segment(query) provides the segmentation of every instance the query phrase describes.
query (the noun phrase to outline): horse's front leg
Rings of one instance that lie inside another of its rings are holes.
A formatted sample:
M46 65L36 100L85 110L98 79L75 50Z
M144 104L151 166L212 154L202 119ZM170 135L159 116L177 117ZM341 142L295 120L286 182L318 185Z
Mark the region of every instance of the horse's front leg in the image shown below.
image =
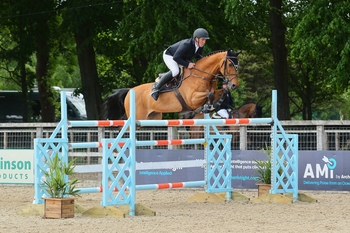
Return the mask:
M214 98L214 94L210 92L209 92L207 96L207 102L208 103L204 104L202 111L204 113L209 113L212 107Z
M213 102L217 101L222 95L223 91L223 89L218 89L214 91L214 98Z
M215 97L213 93L211 92L194 92L192 96L192 104L197 107L195 107L195 108L199 107L203 105L209 101L211 103L212 103Z

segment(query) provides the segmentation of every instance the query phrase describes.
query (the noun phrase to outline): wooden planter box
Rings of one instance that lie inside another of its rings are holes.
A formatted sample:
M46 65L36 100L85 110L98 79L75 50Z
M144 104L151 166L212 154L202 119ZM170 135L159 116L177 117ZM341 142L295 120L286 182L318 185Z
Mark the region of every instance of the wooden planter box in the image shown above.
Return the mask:
M74 216L74 202L75 198L62 198L64 199L58 198L45 198L44 214L44 218L60 219L61 218L73 218Z
M271 184L265 184L261 183L263 184L255 184L258 185L258 197L264 194L269 194L271 188Z

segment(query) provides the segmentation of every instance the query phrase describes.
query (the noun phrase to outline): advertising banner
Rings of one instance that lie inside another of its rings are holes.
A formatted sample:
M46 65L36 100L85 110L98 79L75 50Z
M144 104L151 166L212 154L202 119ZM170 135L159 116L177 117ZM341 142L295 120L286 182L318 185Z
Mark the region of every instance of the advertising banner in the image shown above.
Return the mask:
M152 184L196 181L204 181L204 169L205 163L203 150L156 150L138 149L136 155L137 166L136 177L136 184L140 185L145 184ZM332 191L350 191L350 151L299 151L298 172L298 182L299 190ZM34 165L33 160L34 154L33 150L0 150L0 184L34 184ZM256 166L256 160L266 160L267 156L260 151L243 151L233 150L231 163L232 173L232 187L238 189L256 189L256 179L257 175Z
M204 150L165 150L137 150L137 162L146 164L141 170L137 170L136 180L137 184L150 184L180 182L195 181L200 181L204 180ZM298 182L299 190L313 190L336 191L350 191L350 151L299 151L298 172ZM256 160L266 160L267 156L260 151L241 151L233 150L231 163L232 173L232 187L238 189L256 189L256 179L257 175L256 166Z
M26 150L0 150L0 184L34 184L34 164L33 160L34 156L34 150Z
M303 151L298 154L301 154L299 158L299 189L304 190L318 190L341 191L350 191L350 151Z
M175 182L204 181L204 164L206 163L204 160L204 150L165 150L137 150L136 157L137 164L147 163L148 166L143 166L142 170L137 170L136 175L136 182L138 185L147 184L170 183ZM255 160L262 160L266 159L266 155L260 152L250 153L253 151L233 151L231 164L232 172L232 185L234 188L251 189L256 188L256 178L257 174L256 169L256 164ZM164 161L168 161L167 165Z

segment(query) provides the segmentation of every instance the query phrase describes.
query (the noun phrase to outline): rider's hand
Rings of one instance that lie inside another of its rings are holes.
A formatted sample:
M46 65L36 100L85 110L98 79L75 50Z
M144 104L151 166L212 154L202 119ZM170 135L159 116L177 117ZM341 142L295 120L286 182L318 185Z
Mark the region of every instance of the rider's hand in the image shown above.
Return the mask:
M213 106L215 109L219 107L221 105L217 102L216 101L213 105Z
M195 67L195 63L190 62L188 66L189 69L191 69Z

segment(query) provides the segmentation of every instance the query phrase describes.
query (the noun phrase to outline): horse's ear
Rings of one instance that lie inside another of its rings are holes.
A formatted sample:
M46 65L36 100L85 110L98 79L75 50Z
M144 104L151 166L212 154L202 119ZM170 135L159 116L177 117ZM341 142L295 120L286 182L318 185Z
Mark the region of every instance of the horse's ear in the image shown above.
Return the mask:
M238 52L234 52L231 48L229 49L228 49L227 53L232 56L237 57L241 52L242 54L242 50Z
M266 104L262 105L261 105L257 103L256 102L256 107L262 108L266 106Z
M234 53L236 57L243 52L242 51L242 50L238 52L234 52Z

